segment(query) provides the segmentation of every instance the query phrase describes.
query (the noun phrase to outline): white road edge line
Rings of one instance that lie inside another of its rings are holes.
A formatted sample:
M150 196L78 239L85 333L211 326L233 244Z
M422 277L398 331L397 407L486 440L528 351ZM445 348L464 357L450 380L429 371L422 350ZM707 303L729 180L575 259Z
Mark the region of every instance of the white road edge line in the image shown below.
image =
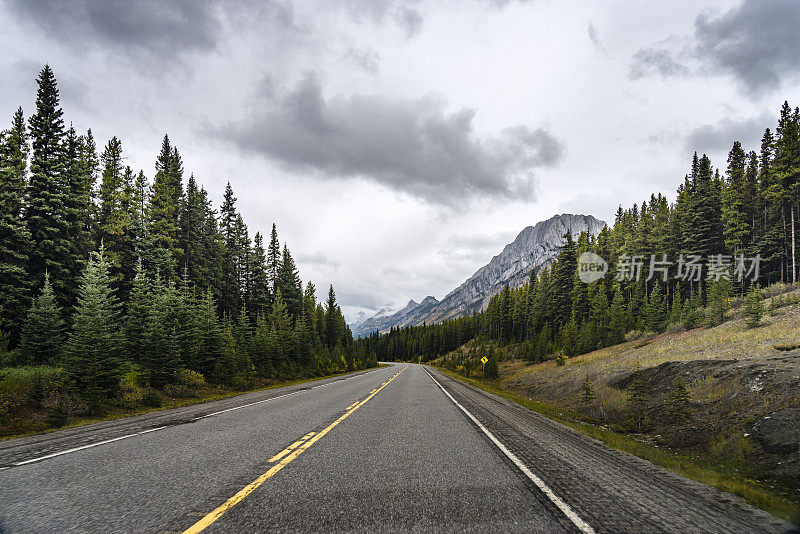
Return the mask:
M0 471L14 467L34 463L55 457L76 452L87 449L153 432L166 428L170 425L166 425L137 432L102 441L81 446L26 460L12 463L6 466L0 467ZM192 422L205 418L214 416L239 409L283 398L290 396L304 390L297 390L286 394L227 409L197 417L190 420ZM343 382L352 378L367 375L380 369L375 370L349 377L344 379L332 381L322 385L313 387L309 389L317 388L326 385Z
M575 525L579 530L585 534L595 534L594 529L587 523L566 503L554 493L552 489L548 486L536 475L514 454L501 442L471 413L452 396L427 370L423 368L431 379L457 407L461 409L484 434L538 487Z

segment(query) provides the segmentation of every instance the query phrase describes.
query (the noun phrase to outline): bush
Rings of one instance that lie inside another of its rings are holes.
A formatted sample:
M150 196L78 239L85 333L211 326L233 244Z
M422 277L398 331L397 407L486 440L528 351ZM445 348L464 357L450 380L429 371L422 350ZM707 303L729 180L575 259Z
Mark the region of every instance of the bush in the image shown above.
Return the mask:
M206 379L201 373L187 369L178 370L177 377L178 383L191 389L202 389L208 385Z
M141 401L143 406L153 408L157 408L161 407L162 403L161 397L158 392L151 388L146 389L142 394Z
M632 330L625 334L624 338L626 342L637 340L641 338L643 334L640 330Z
M141 385L142 374L136 365L124 373L120 381L120 401L123 407L130 408L134 408L142 404L143 396L143 391Z
M42 366L29 366L4 369L0 370L0 396L10 399L19 404L32 404L37 407L41 406L43 400L55 393L64 393L66 389L64 377L61 368Z
M693 307L683 314L682 325L686 330L690 330L700 325L705 317L704 309L700 307Z
M559 367L564 365L566 360L566 356L563 350L557 353L555 359L556 363Z
M679 323L673 323L668 326L667 331L669 333L673 334L677 333L684 332L686 329L683 324Z

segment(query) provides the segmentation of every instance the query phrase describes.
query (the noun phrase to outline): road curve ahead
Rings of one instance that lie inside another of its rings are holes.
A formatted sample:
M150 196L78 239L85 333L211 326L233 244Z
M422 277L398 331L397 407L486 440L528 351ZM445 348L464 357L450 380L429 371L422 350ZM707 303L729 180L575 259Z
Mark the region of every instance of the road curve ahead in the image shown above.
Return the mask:
M397 364L346 378L261 392L214 404L122 420L38 437L0 442L0 533L33 532L329 532L372 531L549 532L792 532L791 527L727 495L679 477L636 458L609 449L536 414L419 365Z

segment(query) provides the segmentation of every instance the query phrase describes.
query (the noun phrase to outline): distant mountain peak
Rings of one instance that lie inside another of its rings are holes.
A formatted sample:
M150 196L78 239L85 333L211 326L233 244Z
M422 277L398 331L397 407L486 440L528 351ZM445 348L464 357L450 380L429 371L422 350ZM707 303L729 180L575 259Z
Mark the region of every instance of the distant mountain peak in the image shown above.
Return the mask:
M539 271L552 264L564 242L564 236L568 230L576 239L584 231L597 235L606 226L605 222L590 215L563 213L524 228L511 243L507 244L501 251L463 283L445 296L441 301L430 295L418 304L412 299L407 307L392 315L378 314L360 324L353 332L359 337L375 331L386 332L393 327L440 322L447 319L471 314L475 310L483 309L493 295L500 291L506 283L515 288L523 285L533 270Z

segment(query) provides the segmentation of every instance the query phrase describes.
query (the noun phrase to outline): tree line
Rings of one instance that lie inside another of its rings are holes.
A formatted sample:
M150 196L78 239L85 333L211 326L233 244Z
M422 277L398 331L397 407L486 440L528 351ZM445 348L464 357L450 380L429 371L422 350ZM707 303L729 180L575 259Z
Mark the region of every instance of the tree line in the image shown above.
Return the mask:
M98 155L91 129L82 134L65 125L56 79L48 65L39 73L35 113L26 121L21 108L13 115L10 128L0 132L0 356L1 366L42 365L62 367L71 387L87 397L106 401L118 394L120 378L131 367L140 370L147 386L162 387L176 381L182 370L190 370L215 383L245 386L255 379L318 375L375 365L375 357L356 347L330 286L325 303L318 302L313 283L302 284L292 255L285 242L281 248L274 223L267 241L258 231L252 237L237 207L233 189L228 182L220 210L215 209L206 190L190 174L187 181L180 152L165 134L152 181L126 164L120 139L112 137Z
M627 337L648 331L659 332L674 324L686 329L702 324L717 324L723 320L731 297L751 292L750 307L758 307L757 289L773 283L796 283L798 274L796 221L800 194L800 110L783 103L776 131L765 130L759 151L746 152L739 140L733 143L724 173L714 168L708 156L693 154L690 171L677 189L676 201L670 202L660 193L628 209L618 208L612 228L606 227L596 235L564 236L565 241L555 261L548 267L533 273L521 288L506 287L492 297L484 310L473 315L436 324L393 329L383 335L377 332L357 342L386 360L431 359L447 353L471 339L495 340L501 344L520 343L522 355L531 361L576 355L621 342ZM583 252L593 252L607 261L610 271L602 278L588 284L580 281L578 259ZM684 276L691 256L713 262L713 277L706 269L698 276ZM637 257L641 260L641 277L630 272ZM650 266L661 266L655 276L647 276ZM743 264L746 259L745 276L735 276Z

